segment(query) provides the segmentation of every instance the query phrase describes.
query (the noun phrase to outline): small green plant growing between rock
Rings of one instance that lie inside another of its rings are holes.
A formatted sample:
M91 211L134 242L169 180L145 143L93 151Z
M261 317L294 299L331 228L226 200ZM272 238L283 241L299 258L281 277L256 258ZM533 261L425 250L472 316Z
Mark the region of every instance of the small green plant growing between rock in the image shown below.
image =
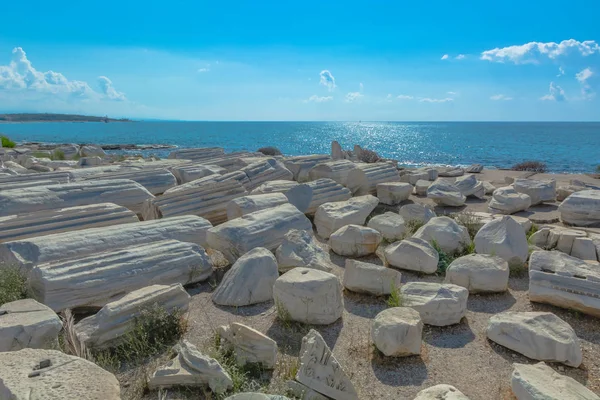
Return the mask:
M392 283L391 284L391 291L386 303L388 307L392 308L393 307L401 307L402 305L402 296L399 288L394 285L396 284Z
M528 266L524 263L519 263L521 264L517 264L509 265L509 276L512 277L518 278L526 276L528 272Z
M277 316L278 319L286 329L290 329L292 323L291 316L289 312L285 307L282 302L276 299L275 304Z
M416 231L424 225L424 222L420 220L414 219L405 222L406 232L407 237L409 237L413 235Z
M64 153L62 150L56 149L52 154L51 160L65 160L66 158Z
M8 138L7 136L2 135L0 138L2 145L2 147L7 148L12 148L16 147L16 143Z
M475 216L472 212L467 211L463 212L448 215L455 220L458 224L463 226L467 228L470 237L473 239L477 233L479 228L479 218Z
M17 266L2 264L0 262L0 305L10 302L22 299L27 298L27 278L21 269Z
M539 229L537 225L536 224L532 224L531 228L529 230L526 234L527 239L529 240L533 234L535 234Z
M445 276L447 269L453 260L452 257L442 250L436 240L432 240L432 246L438 253L439 257L437 274L440 275Z

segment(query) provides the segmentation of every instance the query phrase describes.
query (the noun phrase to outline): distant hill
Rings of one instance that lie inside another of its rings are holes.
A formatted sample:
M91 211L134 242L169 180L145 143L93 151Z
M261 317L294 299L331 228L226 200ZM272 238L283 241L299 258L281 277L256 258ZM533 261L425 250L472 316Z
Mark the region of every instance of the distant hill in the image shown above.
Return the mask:
M106 117L87 116L81 115L61 114L39 113L20 113L16 114L0 114L0 123L3 122L132 122L128 119L114 119Z

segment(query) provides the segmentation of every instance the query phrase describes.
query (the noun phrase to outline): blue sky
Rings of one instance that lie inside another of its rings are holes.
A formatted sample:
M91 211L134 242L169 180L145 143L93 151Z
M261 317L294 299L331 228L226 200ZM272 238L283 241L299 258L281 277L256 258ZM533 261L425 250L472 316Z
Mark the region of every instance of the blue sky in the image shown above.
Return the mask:
M440 1L414 2L392 1L297 2L277 1L224 1L217 3L201 1L105 0L101 3L69 0L53 6L46 1L29 0L26 8L17 1L2 5L0 29L0 112L63 112L143 118L201 120L600 120L600 31L597 20L600 4L596 1Z

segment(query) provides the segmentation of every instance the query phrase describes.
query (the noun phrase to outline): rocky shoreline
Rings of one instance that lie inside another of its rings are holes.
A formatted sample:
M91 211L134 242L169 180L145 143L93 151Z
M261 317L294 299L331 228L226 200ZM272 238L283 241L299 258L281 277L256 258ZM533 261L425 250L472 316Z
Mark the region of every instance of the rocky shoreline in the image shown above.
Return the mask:
M12 149L0 147L0 275L15 267L24 276L21 296L0 306L0 391L20 400L41 389L66 398L149 399L168 392L184 398L281 399L516 399L600 399L600 179L591 174L558 174L486 169L482 166L405 168L358 146L346 151L333 141L331 153L290 156L247 151L228 153L219 147L181 149L166 145L48 144L29 142ZM120 354L124 341L131 340L142 314L156 306L161 313L185 317L186 331L138 365L116 359L120 367L110 371L103 361L85 354ZM110 153L105 151L172 149L167 159ZM137 392L135 379L143 379L143 390ZM61 367L68 363L76 363L77 369Z
M143 145L131 144L104 144L82 143L76 145L80 147L89 146L94 146L99 147L104 150L157 150L178 148L177 146L164 144L147 144ZM59 144L39 142L24 142L19 144L19 147L27 148L34 151L39 150L44 151L49 150L53 150L60 147L73 145L69 143Z

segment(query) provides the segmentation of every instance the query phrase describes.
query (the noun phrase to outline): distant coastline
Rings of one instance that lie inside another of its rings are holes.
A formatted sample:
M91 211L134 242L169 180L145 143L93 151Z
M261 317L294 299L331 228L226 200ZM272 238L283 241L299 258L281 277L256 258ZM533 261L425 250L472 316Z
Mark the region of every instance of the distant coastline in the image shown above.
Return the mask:
M14 114L0 114L0 123L21 123L44 122L97 122L101 123L118 122L132 122L131 120L124 118L120 119L116 119L105 117L90 116L69 114L38 113L16 113Z

